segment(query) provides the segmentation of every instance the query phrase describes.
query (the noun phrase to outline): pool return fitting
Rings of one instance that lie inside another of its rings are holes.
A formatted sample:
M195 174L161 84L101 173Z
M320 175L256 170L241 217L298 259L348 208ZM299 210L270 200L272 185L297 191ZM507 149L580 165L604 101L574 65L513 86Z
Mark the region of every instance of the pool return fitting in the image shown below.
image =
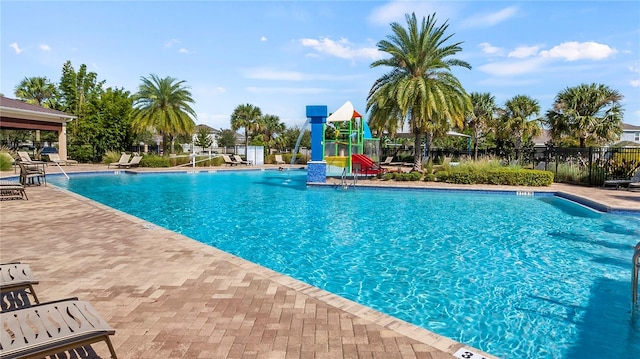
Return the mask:
M640 242L638 242L634 249L634 254L632 258L633 265L632 276L632 310L635 312L638 308L638 285L640 265Z

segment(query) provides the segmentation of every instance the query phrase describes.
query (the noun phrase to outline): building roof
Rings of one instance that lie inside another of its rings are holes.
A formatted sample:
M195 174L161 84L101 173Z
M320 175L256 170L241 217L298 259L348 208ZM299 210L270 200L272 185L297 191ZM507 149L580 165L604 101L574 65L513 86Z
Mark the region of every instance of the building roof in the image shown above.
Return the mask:
M20 100L12 99L2 96L0 96L0 110L2 110L3 116L7 116L11 113L38 114L42 116L54 118L65 118L69 120L75 119L76 117L65 112L43 107L38 105L30 104Z
M623 122L622 127L623 131L640 131L640 126L633 125L624 123Z

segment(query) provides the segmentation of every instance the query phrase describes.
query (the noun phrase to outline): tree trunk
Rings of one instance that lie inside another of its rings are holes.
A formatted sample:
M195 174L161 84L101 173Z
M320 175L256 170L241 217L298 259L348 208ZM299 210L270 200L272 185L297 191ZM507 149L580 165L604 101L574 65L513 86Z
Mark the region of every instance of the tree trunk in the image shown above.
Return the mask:
M246 126L245 128L245 156L247 155L248 151L248 130Z
M478 157L478 131L476 130L474 130L474 142L473 147L474 157L474 161L477 161Z
M414 158L413 169L411 169L415 171L419 171L421 170L422 158L422 148L421 144L422 140L422 134L418 132L419 133L415 133L414 144Z

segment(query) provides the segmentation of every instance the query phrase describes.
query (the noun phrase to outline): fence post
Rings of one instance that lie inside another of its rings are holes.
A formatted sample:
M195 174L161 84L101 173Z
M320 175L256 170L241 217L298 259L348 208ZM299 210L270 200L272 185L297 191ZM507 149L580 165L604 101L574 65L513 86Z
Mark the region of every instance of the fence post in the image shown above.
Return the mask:
M589 156L589 160L588 164L589 168L589 185L592 186L593 186L594 181L593 178L593 165L592 167L593 159L593 147L589 147L589 152L588 150Z

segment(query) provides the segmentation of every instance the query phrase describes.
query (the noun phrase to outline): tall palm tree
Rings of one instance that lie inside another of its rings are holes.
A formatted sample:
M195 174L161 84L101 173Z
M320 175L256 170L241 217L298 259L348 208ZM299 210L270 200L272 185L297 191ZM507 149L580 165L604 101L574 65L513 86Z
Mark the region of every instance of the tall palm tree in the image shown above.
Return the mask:
M245 154L249 153L248 152L249 137L254 130L257 126L258 121L262 115L260 108L251 104L247 103L248 104L239 105L235 108L231 116L231 126L234 131L244 127L245 143Z
M520 162L522 158L522 152L523 142L530 139L539 134L541 130L540 125L541 118L535 117L539 115L540 107L537 100L525 95L517 95L505 102L505 107L501 110L500 123L501 129L511 136L513 140L517 158Z
M464 116L471 107L469 98L459 81L451 72L451 67L458 66L471 69L470 65L466 62L450 57L461 51L460 42L447 44L453 35L445 35L448 27L447 22L437 27L434 13L418 24L415 13L406 16L407 30L395 22L391 24L392 34L377 44L378 49L392 56L373 62L370 67L386 66L392 69L375 81L367 97L367 110L371 109L375 113L376 121L386 113L390 115L390 125L394 123L398 114L403 124L406 120L414 137L414 170L420 170L422 162L422 153L421 149L423 136L427 136L427 151L430 144L429 138L438 132L442 132L443 121L447 127L453 124L461 128ZM393 131L399 126L395 125L387 127Z
M494 118L497 108L495 101L495 97L488 93L471 92L470 96L472 107L472 111L467 116L467 127L471 129L472 133L474 159L477 160L478 152L478 141L481 134L485 132Z
M15 88L14 92L16 97L27 102L27 103L34 104L44 107L51 108L55 107L55 102L58 91L55 84L46 77L25 77Z
M624 97L617 91L612 89L605 85L592 83L567 88L557 94L551 109L546 113L546 123L550 128L554 138L559 138L565 135L576 137L580 142L580 147L586 147L588 139L596 144L601 145L618 138L622 132L623 109L620 102Z
M268 154L271 147L275 146L275 140L279 135L283 133L286 128L285 122L281 122L279 116L275 115L266 114L261 117L260 122L262 125L262 131L264 134L264 138L266 143L268 147L267 152Z
M132 126L139 131L143 131L152 128L163 136L163 142L165 153L167 149L167 138L171 143L171 153L174 153L174 146L175 138L179 135L191 135L195 128L194 118L198 117L190 105L194 103L185 81L180 81L171 77L160 78L152 73L149 78L142 77L138 92L134 96L134 103L135 113Z

